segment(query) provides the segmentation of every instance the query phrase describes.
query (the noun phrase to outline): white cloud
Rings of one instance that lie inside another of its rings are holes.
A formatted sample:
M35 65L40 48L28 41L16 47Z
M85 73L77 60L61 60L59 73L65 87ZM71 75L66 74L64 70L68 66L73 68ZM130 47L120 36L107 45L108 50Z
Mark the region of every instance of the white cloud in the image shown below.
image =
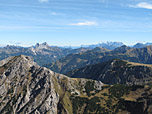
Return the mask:
M63 13L51 12L50 14L55 16L56 15L61 15Z
M81 22L69 24L69 25L82 26L92 26L99 25L95 22L88 21L86 22Z
M57 15L59 14L55 12L51 12L51 15Z
M48 0L38 0L41 2L48 2Z
M141 2L135 5L129 5L129 7L138 8L139 8L152 9L152 4L150 4L146 2Z

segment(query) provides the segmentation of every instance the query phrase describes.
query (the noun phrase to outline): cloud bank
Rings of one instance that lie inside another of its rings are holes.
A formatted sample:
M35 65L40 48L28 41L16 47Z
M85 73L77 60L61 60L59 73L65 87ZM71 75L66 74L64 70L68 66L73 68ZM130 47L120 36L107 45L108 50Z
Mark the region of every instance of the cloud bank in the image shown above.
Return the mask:
M131 7L135 8L139 8L152 9L152 4L145 2L141 2L135 5L128 5Z

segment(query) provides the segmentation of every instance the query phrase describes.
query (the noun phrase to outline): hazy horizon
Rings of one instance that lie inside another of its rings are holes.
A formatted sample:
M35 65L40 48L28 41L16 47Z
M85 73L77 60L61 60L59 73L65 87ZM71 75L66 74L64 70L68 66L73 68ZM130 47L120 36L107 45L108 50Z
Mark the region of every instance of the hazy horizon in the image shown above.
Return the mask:
M53 44L53 45L48 43L47 41L46 43L50 46L66 47L79 47L84 46L95 45L103 43L114 42L118 42L123 43L123 44L128 46L132 46L138 43L146 44L147 43L152 43L152 42L138 42L130 44L126 44L125 42L115 41L106 41L102 42L99 42L90 44L86 44L74 45L57 45ZM42 44L46 42L44 41L44 42L38 42L34 44L28 45L21 44L19 43L15 43L11 42L7 44L0 44L1 47L4 47L8 45L16 46L27 47L35 46L37 43Z

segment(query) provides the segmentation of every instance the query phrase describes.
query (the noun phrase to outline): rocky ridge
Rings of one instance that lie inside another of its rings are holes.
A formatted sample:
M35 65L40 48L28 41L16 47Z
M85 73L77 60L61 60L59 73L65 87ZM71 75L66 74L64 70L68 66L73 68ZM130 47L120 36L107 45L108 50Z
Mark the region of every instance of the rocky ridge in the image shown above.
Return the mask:
M94 90L100 90L103 85L101 82L84 79L71 79L63 75L59 74L56 73L50 70L43 67L38 66L31 58L27 56L22 55L20 56L12 57L1 62L0 71L0 113L7 113L14 114L12 113L29 114L56 114L63 111L67 113L72 114L69 112L73 109L72 108L68 110L65 105L67 105L63 99L65 98L69 99L69 96L73 94L81 95L82 93L82 89L85 91L85 85L88 81L91 82L95 82L94 86L96 89ZM65 94L67 90L70 95L69 95ZM58 108L59 106L63 108ZM69 104L71 101L69 100Z

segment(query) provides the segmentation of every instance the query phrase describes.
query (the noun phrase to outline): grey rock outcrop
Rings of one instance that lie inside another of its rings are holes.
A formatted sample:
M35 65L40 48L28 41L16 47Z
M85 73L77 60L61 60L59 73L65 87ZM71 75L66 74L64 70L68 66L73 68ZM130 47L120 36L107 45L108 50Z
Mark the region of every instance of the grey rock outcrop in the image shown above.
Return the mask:
M0 76L0 95L2 98L0 102L3 104L0 108L2 114L8 112L8 110L12 113L25 113L23 114L41 113L56 114L57 112L57 104L59 100L59 96L55 91L54 86L52 82L52 78L53 72L45 68L42 68L35 63L31 59L30 57L24 56L22 55L18 57L13 57L9 62L5 64L5 69L4 73Z
M34 62L30 57L22 55L14 57L11 57L6 59L0 62L0 113L3 114L9 113L10 114L57 114L59 111L58 105L62 103L64 104L62 100L66 97L69 99L70 96L65 96L67 91L72 95L73 94L77 93L78 96L82 93L81 90L82 88L85 92L85 85L88 81L92 82L91 81L95 82L94 87L95 85L96 90L102 90L101 86L103 86L103 83L96 81L84 79L72 79L61 74L56 73L44 67L41 67ZM68 112L68 110L63 108L63 110L66 110L66 114L70 114L72 112Z

